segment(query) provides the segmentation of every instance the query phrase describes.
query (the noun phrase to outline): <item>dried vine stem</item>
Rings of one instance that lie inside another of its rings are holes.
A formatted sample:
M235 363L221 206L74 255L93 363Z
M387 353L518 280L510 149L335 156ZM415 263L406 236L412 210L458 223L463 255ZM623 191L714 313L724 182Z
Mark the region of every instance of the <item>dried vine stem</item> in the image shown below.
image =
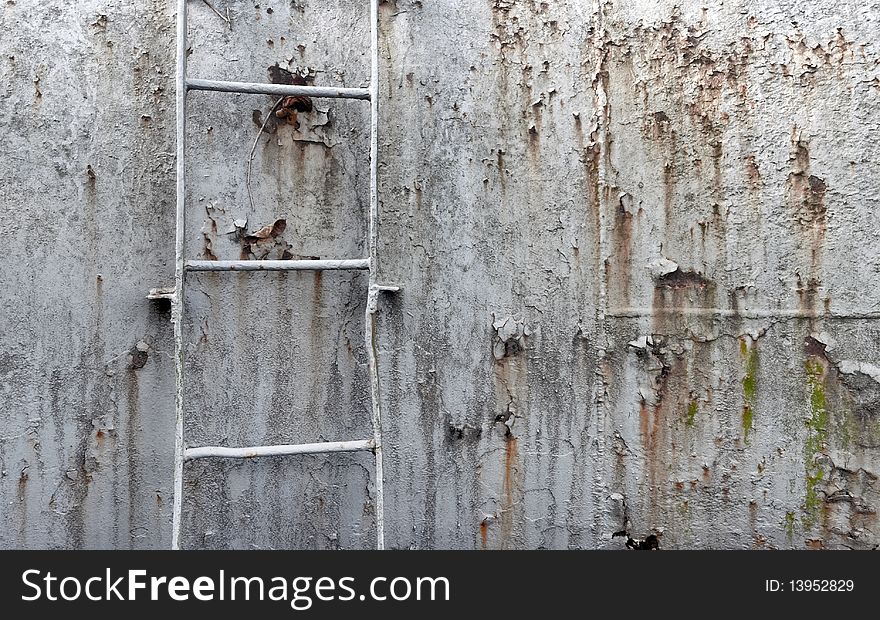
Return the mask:
M255 209L251 190L251 176L252 162L255 156L255 152L259 139L263 133L268 122L275 112L276 109L284 99L284 97L280 97L272 107L263 122L254 140L248 159L246 181L246 188L252 215Z
M227 6L226 10L226 14L225 16L218 11L209 0L202 0L217 16L224 20L231 29L231 21L229 17L229 10Z

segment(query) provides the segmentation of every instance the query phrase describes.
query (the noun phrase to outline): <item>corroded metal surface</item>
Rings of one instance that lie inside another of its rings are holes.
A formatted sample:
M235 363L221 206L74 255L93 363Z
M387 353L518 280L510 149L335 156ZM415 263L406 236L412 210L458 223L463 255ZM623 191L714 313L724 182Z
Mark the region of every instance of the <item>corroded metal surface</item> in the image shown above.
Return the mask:
M386 545L419 548L624 547L626 539L656 535L660 548L872 548L880 544L880 363L877 346L880 165L880 5L876 2L704 2L482 0L478 2L398 0L380 5L379 281L404 285L400 294L382 299L374 337L384 426ZM168 547L174 420L173 344L166 301L144 299L149 290L174 283L174 14L167 1L18 2L0 8L3 82L3 227L12 246L2 269L0 385L7 414L0 423L0 547ZM298 444L370 436L370 387L363 330L368 284L361 274L334 272L192 274L186 293L187 435L198 445ZM276 100L272 96L191 92L187 256L195 261L364 257L369 205L369 110L361 101L319 100L293 123L267 124L254 152L249 198L246 167L254 139ZM198 461L187 467L184 542L187 547L373 547L375 487L369 453L232 462ZM191 74L205 79L268 82L267 68L279 63L318 87L365 88L370 78L367 3L298 1L230 4L231 28L201 3L191 3Z

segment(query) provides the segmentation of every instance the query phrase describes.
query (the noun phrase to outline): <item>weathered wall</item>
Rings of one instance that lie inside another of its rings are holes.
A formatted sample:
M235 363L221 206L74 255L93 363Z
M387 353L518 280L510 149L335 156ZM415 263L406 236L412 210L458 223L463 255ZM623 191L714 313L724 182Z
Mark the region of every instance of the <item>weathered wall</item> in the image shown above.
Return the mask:
M880 542L880 416L878 198L880 185L880 5L876 1L675 3L662 1L398 0L381 4L380 266L382 279L405 287L380 306L380 369L386 452L386 543L399 548L622 548L624 537L658 534L661 548L876 547ZM1 7L3 232L8 244L2 271L0 377L0 547L168 547L173 434L173 350L168 308L144 298L148 288L171 284L173 272L174 8L165 0L16 0ZM187 294L187 437L190 444L239 445L368 437L369 402L362 334L366 276L350 273L193 275ZM196 92L190 98L188 256L202 258L363 256L368 192L368 105L333 99L260 137L251 169L252 208L247 189L247 162L272 97ZM187 466L183 544L188 547L371 548L375 541L373 468L368 454L237 462L202 461ZM369 76L367 5L357 0L213 1L231 16L231 29L200 0L191 1L191 76L262 81L270 64L308 73L314 84L365 86ZM287 226L259 243L247 235L282 218Z

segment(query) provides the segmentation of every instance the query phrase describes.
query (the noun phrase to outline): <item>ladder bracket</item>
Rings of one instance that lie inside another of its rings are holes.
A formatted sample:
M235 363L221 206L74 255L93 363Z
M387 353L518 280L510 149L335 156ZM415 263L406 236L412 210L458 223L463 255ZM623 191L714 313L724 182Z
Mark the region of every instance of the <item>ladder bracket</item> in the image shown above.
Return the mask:
M401 291L401 287L394 285L387 285L373 284L369 286L367 308L368 313L375 314L378 309L378 302L379 294L383 292L388 293L393 293Z
M399 292L401 289L401 287L397 285L386 285L374 284L371 288L378 292Z
M176 292L174 286L169 287L159 287L150 289L146 297L148 300L163 300L174 301Z

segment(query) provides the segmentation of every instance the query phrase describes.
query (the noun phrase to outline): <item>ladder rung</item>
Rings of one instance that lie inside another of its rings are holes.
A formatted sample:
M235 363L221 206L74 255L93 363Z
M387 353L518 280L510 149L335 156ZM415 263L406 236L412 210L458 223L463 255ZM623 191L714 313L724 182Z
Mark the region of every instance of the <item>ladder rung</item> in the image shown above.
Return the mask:
M207 260L194 260L186 261L186 270L191 271L286 271L351 270L370 270L370 259L347 259L333 260L219 260L215 261Z
M366 88L346 88L305 86L262 83L256 83L210 80L202 79L187 79L186 83L188 90L199 90L253 94L264 94L280 96L307 96L317 98L344 98L370 100L370 90Z
M308 454L317 454L343 452L370 451L374 449L375 443L373 439L362 440L291 445L280 445L237 448L210 446L185 449L184 458L190 460L204 458L250 458Z

